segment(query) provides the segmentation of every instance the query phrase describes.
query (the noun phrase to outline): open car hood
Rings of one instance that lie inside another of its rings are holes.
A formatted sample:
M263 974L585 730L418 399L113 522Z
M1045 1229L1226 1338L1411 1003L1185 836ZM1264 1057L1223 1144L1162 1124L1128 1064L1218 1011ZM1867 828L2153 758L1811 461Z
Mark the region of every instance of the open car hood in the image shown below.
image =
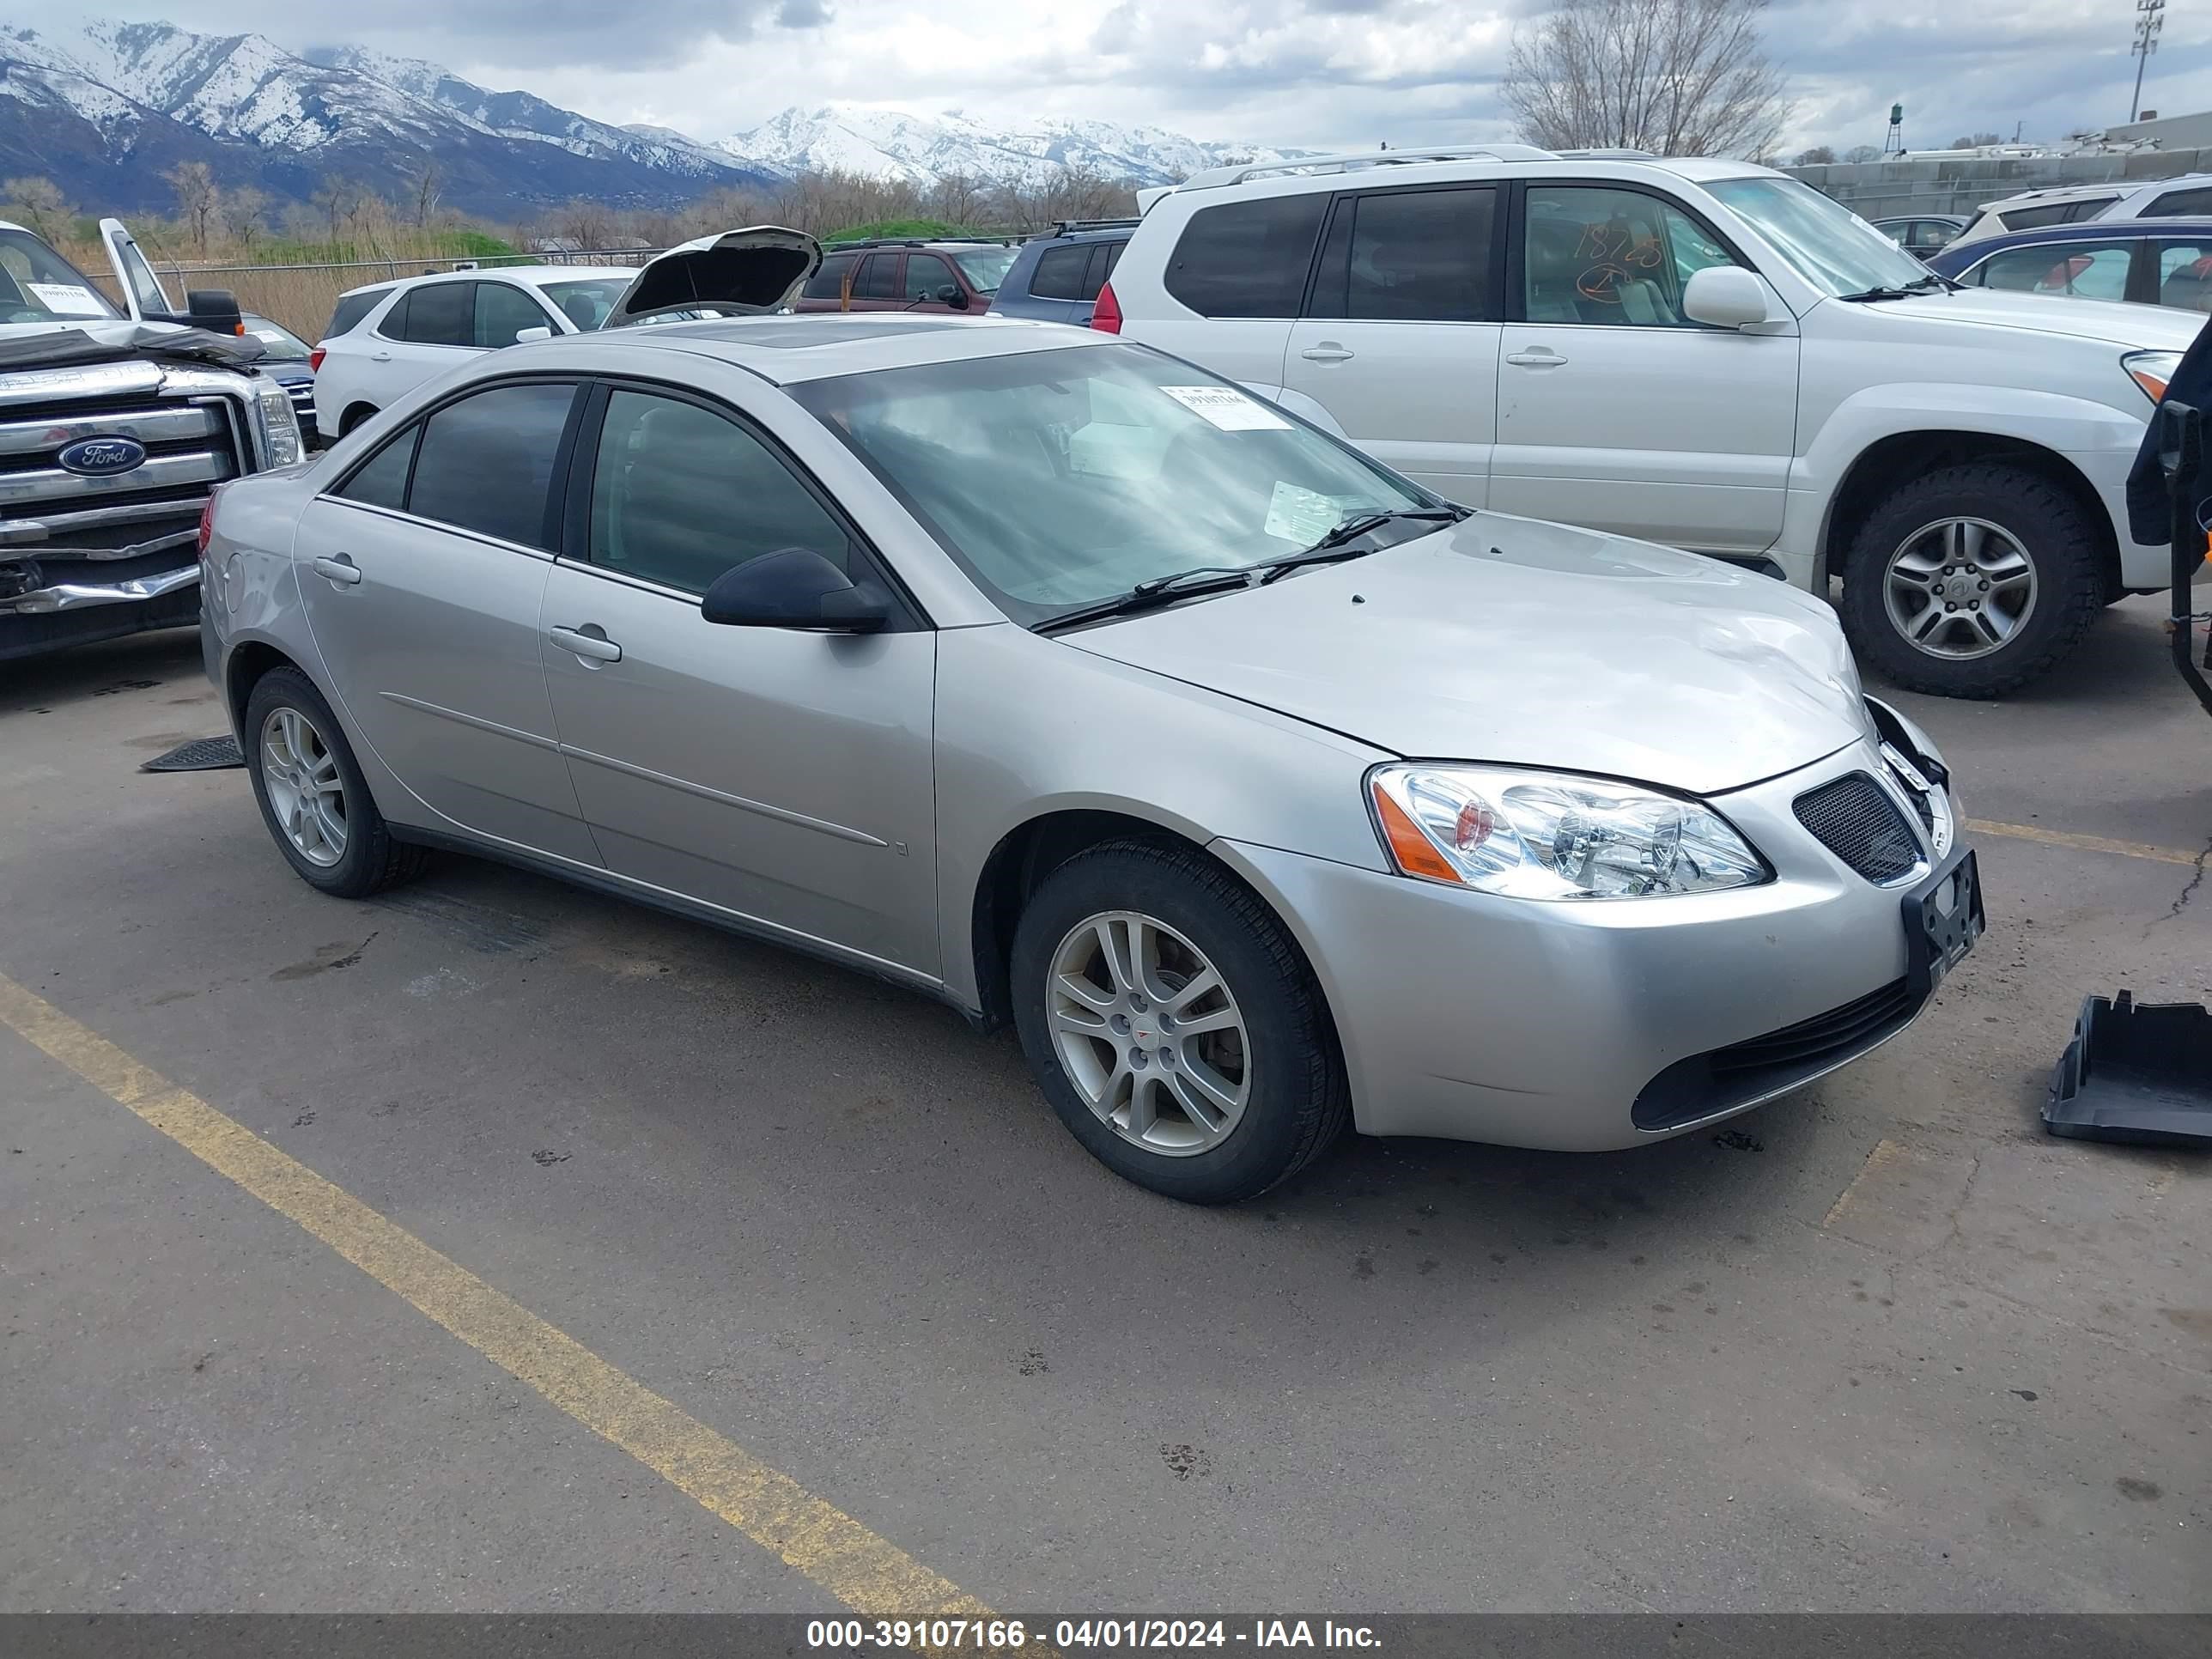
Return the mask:
M772 313L790 304L823 263L823 250L814 236L783 227L756 226L703 237L670 248L646 264L600 326L611 328L650 320L675 320L688 315L726 316Z

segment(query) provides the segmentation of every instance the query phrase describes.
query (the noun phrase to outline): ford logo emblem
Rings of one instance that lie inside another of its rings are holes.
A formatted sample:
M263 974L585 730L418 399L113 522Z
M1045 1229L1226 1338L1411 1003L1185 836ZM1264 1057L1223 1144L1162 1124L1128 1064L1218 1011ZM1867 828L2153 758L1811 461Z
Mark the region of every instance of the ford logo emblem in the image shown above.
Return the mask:
M62 449L58 458L60 466L71 473L96 477L119 474L138 468L148 457L144 446L133 439L121 436L96 436L78 441Z

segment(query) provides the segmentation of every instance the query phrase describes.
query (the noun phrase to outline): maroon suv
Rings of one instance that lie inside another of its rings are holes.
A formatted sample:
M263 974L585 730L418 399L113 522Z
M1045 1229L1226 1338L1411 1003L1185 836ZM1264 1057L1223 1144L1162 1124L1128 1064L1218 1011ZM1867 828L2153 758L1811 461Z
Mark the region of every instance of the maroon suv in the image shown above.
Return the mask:
M822 265L793 305L797 312L892 311L983 315L1018 251L1012 243L995 240L880 240L830 244Z

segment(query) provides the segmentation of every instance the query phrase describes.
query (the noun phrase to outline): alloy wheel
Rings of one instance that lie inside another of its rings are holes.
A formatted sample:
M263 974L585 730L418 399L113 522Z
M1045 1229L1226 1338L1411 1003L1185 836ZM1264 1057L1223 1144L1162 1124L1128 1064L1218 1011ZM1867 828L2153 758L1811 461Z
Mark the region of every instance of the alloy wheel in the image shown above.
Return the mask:
M2038 589L2035 563L2015 538L2001 526L1978 518L1954 517L1937 520L1911 533L1892 552L1882 574L1884 602L1889 621L1899 636L1923 654L1952 660L1981 658L2008 645L2034 611Z
M1243 1014L1221 973L1186 937L1154 918L1126 909L1092 915L1068 931L1053 953L1045 991L1048 1026L1060 1066L1093 1114L1123 1139L1152 1152L1179 1157L1210 1152L1234 1131L1251 1096L1250 1046Z
M348 831L344 783L335 756L310 718L296 708L283 705L271 711L261 727L258 763L271 811L280 830L299 855L319 867L335 867L345 855Z

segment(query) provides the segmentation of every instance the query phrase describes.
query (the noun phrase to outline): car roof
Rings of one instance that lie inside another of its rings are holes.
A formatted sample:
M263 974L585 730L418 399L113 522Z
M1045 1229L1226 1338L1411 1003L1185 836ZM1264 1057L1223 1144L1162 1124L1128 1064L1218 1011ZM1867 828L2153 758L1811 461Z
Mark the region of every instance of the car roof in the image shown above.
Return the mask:
M1913 222L1931 222L1948 223L1962 227L1967 222L1967 216L1955 214L1928 211L1911 211L1882 216L1869 222L1878 226Z
M2194 172L2160 179L2119 179L2031 189L1986 203L1982 211L1999 211L2034 203L2058 203L2108 195L2115 198L2180 185L2199 185L2212 182L2212 173Z
M1091 330L1011 318L969 319L881 313L821 313L631 326L565 337L561 343L572 349L582 343L597 354L644 348L708 356L738 366L777 385L946 362L1127 343ZM511 365L522 345L497 354Z
M343 291L341 299L369 293L384 294L440 282L495 280L538 288L556 282L583 279L631 281L637 272L631 267L536 264L525 266L474 269L431 272L399 279L387 279Z

